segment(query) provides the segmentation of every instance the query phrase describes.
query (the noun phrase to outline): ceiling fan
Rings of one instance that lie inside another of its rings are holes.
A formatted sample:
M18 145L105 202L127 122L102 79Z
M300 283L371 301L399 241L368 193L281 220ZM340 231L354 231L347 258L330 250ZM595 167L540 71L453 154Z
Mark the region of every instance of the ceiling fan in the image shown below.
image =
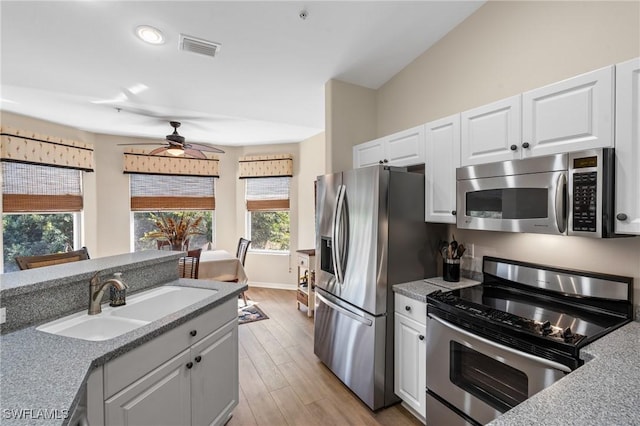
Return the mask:
M177 130L181 125L181 123L177 121L170 121L169 123L173 128L174 130L172 134L166 135L166 144L159 148L152 150L148 155L153 155L166 152L174 156L181 156L181 155L205 159L207 158L203 152L225 153L224 151L211 145L192 143L187 143L185 138L178 134ZM162 145L162 143L153 142L151 143L135 143L117 144L120 145Z

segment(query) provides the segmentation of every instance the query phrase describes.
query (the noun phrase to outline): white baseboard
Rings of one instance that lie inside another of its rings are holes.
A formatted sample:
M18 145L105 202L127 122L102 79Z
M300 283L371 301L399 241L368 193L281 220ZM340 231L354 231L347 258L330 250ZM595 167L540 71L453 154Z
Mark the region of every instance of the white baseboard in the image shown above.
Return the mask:
M275 283L263 282L257 282L249 281L248 284L250 288L253 287L270 288L274 289L291 290L295 291L296 289L296 285L294 284Z

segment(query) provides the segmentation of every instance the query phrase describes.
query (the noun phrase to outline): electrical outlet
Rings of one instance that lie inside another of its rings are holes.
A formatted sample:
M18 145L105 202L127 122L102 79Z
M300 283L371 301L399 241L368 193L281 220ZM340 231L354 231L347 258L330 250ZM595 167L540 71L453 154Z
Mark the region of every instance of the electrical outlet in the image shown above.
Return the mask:
M0 308L0 324L4 324L6 321L6 308L4 307L2 308Z

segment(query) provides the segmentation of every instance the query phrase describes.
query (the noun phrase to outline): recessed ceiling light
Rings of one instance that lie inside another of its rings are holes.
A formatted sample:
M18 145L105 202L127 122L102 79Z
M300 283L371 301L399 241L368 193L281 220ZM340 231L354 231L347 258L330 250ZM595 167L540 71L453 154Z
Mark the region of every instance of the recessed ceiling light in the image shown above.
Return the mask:
M159 45L164 43L164 37L161 31L153 27L145 25L141 25L136 28L136 35L142 40L148 43L153 44Z

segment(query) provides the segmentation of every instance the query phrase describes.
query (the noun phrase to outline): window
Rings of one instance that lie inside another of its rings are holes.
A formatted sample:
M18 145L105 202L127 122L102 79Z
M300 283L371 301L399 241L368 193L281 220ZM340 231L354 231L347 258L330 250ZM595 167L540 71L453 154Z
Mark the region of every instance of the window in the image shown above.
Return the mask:
M247 236L252 241L251 250L278 251L288 252L290 247L290 230L289 197L290 177L270 177L266 178L246 178Z
M207 243L215 241L215 182L214 177L206 176L190 176L130 174L131 206L133 222L132 245L134 251L158 248L155 238L144 237L150 232L156 230L154 223L156 216L160 214L177 219L185 215L199 216L203 217L200 227L203 231L203 235L192 236L189 240L189 248L201 247Z
M21 163L2 162L3 186L3 258L4 272L18 271L19 269L13 257L17 256L39 255L67 251L80 247L81 212L83 207L82 182L82 170Z

